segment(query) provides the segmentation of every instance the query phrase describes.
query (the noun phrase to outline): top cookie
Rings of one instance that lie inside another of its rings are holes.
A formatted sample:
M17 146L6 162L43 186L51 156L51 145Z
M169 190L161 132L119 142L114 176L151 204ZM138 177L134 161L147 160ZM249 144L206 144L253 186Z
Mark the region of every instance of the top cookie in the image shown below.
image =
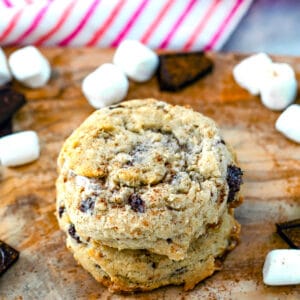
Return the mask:
M81 237L87 239L92 238L114 248L123 249L147 249L152 252L167 256L175 261L185 258L189 244L206 232L210 224L216 224L227 208L227 203L238 199L237 192L239 188L233 185L227 176L236 170L234 157L225 144L215 123L210 119L191 109L172 105L152 99L130 101L96 111L67 139L59 155L58 164L60 174L57 183L57 203L63 210L65 205L71 221Z

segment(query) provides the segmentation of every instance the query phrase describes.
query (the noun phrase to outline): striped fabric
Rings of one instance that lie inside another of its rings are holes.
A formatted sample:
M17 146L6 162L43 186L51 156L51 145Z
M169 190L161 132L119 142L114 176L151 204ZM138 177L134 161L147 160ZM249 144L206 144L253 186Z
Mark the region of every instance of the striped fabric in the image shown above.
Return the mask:
M34 44L39 46L46 45L69 46L89 46L116 47L123 39L137 39L153 48L160 49L174 49L187 51L203 49L208 50L216 50L220 49L250 6L252 0L0 0L0 45L19 45Z

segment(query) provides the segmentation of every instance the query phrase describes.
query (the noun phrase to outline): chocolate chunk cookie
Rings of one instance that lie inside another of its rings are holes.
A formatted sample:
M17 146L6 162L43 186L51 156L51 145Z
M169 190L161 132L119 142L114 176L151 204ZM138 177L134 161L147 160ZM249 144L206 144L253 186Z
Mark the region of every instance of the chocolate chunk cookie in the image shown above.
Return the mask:
M172 105L152 99L126 101L119 106L105 108L95 112L68 138L63 146L58 159L57 202L58 219L72 242L84 248L88 245L97 252L97 244L117 253L136 253L142 250L175 263L172 273L181 278L178 282L167 279L156 284L150 285L149 289L172 283L180 284L184 281L180 276L187 273L176 269L184 267L192 272L197 271L186 264L181 266L180 262L189 260L190 250L197 241L207 235L208 229L218 227L223 216L240 203L239 186L242 182L242 173L236 163L234 155L224 142L219 130L213 121L199 113L187 108ZM103 275L107 271L100 262L98 268ZM224 246L220 252L211 254L213 258L224 252L227 246ZM111 275L106 275L106 282L113 282ZM221 242L226 244L229 238L227 234ZM157 267L158 261L152 261L153 265ZM61 223L69 223L67 228ZM84 266L87 264L78 259ZM165 276L172 277L170 272ZM93 274L90 267L86 268Z

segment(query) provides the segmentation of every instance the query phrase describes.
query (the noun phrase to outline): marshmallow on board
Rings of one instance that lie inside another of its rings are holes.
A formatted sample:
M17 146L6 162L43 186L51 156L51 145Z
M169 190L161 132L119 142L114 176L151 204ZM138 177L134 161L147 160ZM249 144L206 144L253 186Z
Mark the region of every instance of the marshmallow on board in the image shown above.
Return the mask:
M89 103L95 108L102 108L121 101L126 97L128 91L129 83L125 75L122 70L118 67L109 63L107 63L102 65L93 72L86 77L84 79L82 83L82 91Z
M270 67L272 63L271 58L267 54L263 53L259 53L251 56L243 60L234 67L233 72L233 76L236 82L243 88L253 95L257 95L260 93L260 89L262 77L264 77Z
M263 280L266 285L276 286L287 285L291 285L300 284L300 250L290 249L276 249L278 250L273 250L268 253L263 267Z
M261 78L262 80L260 88L261 102L268 108L272 110L283 110L289 105L294 102L297 94L297 82L294 71L290 65L283 63L272 63L269 67L267 71L266 75Z
M294 104L290 106L280 115L275 124L275 128L284 135L288 138L298 143L300 143L300 105Z
M40 152L39 139L37 134L33 131L24 131L5 136L0 139L0 159L1 165L9 167L19 166L25 164L29 163L35 160L39 157Z
M283 110L295 100L297 93L297 82L294 71L290 65L283 63L273 63L270 57L263 53L259 53L243 60L233 68L233 74L235 81L243 88L244 88L254 95L258 95L260 94L263 105L272 110Z
M32 46L28 46L15 51L11 54L8 61L12 73L15 78L24 85L31 88L36 88L44 86L50 78L51 74L51 69L50 65L48 61L36 47Z
M0 48L0 85L4 85L5 84L12 80L12 76L8 66L7 59L5 54L1 47Z
M126 40L121 42L116 51L113 58L113 63L121 68L128 77L134 81L139 82L144 82L148 80L153 76L157 69L159 64L159 59L157 54L149 48L138 41L134 40Z

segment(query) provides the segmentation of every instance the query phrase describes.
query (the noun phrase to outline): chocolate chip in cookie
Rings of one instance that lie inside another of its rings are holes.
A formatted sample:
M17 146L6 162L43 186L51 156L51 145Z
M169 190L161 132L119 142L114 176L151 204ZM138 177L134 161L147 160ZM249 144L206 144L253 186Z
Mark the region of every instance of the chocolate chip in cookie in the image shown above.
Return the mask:
M205 53L198 51L199 52L163 54L159 56L160 58L160 63L158 71L158 79L160 90L165 91L177 91L193 83L199 79L212 71L213 67L213 63L210 59L206 57Z
M128 202L132 210L136 212L144 213L145 211L145 203L138 194L133 194L129 196Z
M65 207L64 206L60 206L58 210L58 214L60 218L61 218L63 214L65 211Z
M156 270L157 264L156 262L152 262L151 265L151 266L154 270L155 268Z
M69 235L79 243L81 243L80 237L79 237L77 233L74 225L72 223L69 227L68 231Z
M95 205L95 198L93 197L89 197L81 201L81 203L79 207L79 209L80 211L86 213L84 212L88 212L92 213L94 209Z
M240 185L243 183L243 179L242 178L243 174L242 170L238 167L233 165L229 165L227 171L227 176L226 178L229 188L228 202L230 202L234 201L235 195L240 189Z

